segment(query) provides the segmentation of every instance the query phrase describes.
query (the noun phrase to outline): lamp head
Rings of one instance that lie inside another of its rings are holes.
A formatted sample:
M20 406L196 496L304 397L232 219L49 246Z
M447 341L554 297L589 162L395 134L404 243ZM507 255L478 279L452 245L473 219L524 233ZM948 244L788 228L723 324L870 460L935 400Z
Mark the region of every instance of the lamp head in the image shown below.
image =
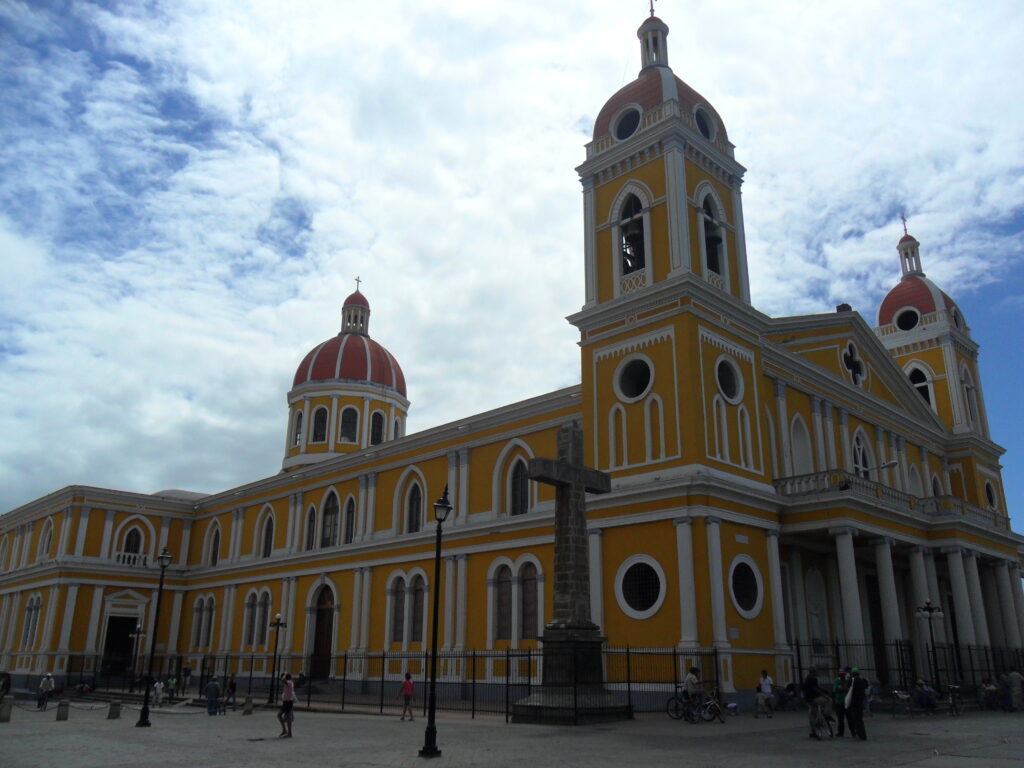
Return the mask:
M447 483L442 496L434 503L435 519L442 524L446 521L452 510L452 506L449 500L449 491Z
M275 616L275 621L281 622L282 617L281 613L276 613Z
M173 559L173 557L165 546L162 551L157 558L159 562L161 568L164 569L168 567Z

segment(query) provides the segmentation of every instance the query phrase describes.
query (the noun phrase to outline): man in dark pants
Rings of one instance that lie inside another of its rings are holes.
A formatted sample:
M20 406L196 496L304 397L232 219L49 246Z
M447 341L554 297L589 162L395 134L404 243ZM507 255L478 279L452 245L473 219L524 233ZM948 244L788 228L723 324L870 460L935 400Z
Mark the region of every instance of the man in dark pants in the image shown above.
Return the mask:
M852 692L850 705L847 710L847 717L852 732L861 740L866 740L866 732L863 719L863 712L866 701L866 695L868 687L867 681L860 677L860 670L854 666L851 670L851 682Z
M845 704L845 698L851 684L851 681L846 667L840 667L838 670L838 675L832 684L832 697L834 710L837 721L837 735L840 737L844 736L847 719ZM851 723L851 737L856 735Z

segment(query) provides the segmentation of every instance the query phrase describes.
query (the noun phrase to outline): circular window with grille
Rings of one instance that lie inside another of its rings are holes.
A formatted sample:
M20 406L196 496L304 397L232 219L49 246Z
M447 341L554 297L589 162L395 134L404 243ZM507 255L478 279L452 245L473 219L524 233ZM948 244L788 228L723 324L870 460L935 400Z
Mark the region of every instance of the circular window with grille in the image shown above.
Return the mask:
M720 392L729 402L734 404L739 402L743 394L743 380L737 365L732 359L726 356L721 356L716 363L715 375Z
M760 613L763 603L764 592L762 579L760 571L756 563L749 555L742 554L735 557L730 565L729 576L730 594L734 605L738 613L745 618L752 619Z
M614 382L617 394L623 401L632 402L638 400L648 393L653 381L653 366L649 358L643 355L632 355L623 360L618 369L614 378Z
M665 575L659 563L648 555L634 555L623 562L616 575L615 586L617 601L624 613L633 618L644 619L651 617L660 609L665 597Z
M694 119L698 130L705 139L712 141L715 139L716 127L714 120L708 112L702 107L698 107L694 113Z
M617 140L621 141L627 139L635 133L640 123L640 111L634 107L628 108L619 115L615 123L614 133Z
M905 331L910 330L918 325L920 318L918 312L913 309L905 309L896 315L896 324L899 329Z

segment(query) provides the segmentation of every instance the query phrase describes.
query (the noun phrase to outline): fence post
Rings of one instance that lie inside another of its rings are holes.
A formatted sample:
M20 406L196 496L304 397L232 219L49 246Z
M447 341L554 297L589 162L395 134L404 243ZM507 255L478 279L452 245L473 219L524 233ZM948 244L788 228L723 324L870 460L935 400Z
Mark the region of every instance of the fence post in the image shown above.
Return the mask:
M508 723L510 718L509 704L510 670L511 659L510 654L510 649L506 647L505 652L505 713L506 723Z
M475 649L472 652L471 686L471 719L475 719L476 691L477 667L477 653Z
M380 684L380 713L383 714L384 704L384 694L385 674L387 663L387 651L382 651L381 655Z
M674 691L678 690L679 683L678 668L678 651L677 647L673 646L672 651L672 671Z
M719 651L717 647L714 650L715 681L715 685L718 692L719 697L721 697L720 672L720 666Z
M253 654L250 654L250 659L248 681L248 688L247 695L251 696L252 692L253 670L254 662L254 658Z
M572 659L573 673L573 724L578 725L578 688L579 690L577 648L573 647Z
M429 660L429 653L425 648L422 669L423 673L424 685L425 690L429 685L429 675L428 671L430 667ZM423 712L422 717L427 718L428 695L423 695ZM435 709L436 707L436 684L435 686Z
M625 651L626 661L626 671L627 693L627 702L630 709L632 711L631 679L631 663L630 646L627 644Z
M342 684L341 707L343 713L345 709L346 698L347 680L348 658L347 650L343 654L343 665Z

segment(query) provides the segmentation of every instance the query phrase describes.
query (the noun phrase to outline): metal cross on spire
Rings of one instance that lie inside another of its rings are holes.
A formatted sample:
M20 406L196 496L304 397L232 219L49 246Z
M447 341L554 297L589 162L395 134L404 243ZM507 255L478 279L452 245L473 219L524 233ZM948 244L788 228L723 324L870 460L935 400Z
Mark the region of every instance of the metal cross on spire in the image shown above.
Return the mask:
M901 212L900 217L903 225L904 233L906 236L908 233L907 224L907 220L904 214L902 213Z
M654 4L655 0L649 0L649 6L650 16L653 17L654 15Z
M360 287L361 279L358 275L355 279L356 285L357 283L356 291L359 292Z

